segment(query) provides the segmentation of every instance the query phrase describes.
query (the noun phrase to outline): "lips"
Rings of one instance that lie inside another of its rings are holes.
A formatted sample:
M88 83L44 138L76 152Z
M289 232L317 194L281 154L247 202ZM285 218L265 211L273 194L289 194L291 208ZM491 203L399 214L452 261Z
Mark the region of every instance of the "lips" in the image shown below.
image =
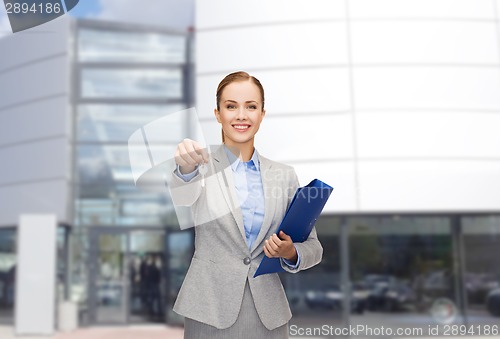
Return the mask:
M236 125L232 125L237 131L242 132L243 132L247 131L250 127L250 125L246 124L234 124Z

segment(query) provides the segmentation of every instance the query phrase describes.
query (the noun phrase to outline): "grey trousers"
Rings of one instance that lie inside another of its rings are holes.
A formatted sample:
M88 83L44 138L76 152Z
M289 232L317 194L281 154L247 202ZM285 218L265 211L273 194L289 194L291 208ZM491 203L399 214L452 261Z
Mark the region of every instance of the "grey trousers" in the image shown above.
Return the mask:
M219 329L215 327L187 317L184 318L184 339L265 339L288 339L288 322L285 324L273 330L268 330L263 324L260 319L254 304L253 298L247 280L244 293L241 310L236 321L231 327L224 329Z

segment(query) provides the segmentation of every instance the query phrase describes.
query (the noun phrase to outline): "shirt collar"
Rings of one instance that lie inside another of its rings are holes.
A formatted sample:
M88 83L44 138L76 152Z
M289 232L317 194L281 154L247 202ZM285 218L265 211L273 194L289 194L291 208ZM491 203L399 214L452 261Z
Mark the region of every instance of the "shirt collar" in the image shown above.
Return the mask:
M226 145L224 145L224 149L228 157L231 166L233 171L235 172L242 161L232 153ZM260 172L260 163L258 153L258 152L254 147L254 151L251 160L253 160L255 166L258 172L259 170Z

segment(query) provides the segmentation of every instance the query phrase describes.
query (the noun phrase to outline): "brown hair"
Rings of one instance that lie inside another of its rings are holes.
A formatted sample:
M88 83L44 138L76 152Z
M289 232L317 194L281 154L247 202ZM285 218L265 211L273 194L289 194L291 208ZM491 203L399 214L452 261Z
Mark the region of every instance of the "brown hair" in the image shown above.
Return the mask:
M246 72L242 71L238 71L229 74L220 82L217 88L216 93L216 102L217 110L220 110L220 102L223 91L225 87L233 82L242 81L250 81L255 84L258 88L260 92L262 101L262 105L261 109L264 110L264 91L263 87L258 79L250 75ZM224 144L224 133L221 129L222 137L222 141Z

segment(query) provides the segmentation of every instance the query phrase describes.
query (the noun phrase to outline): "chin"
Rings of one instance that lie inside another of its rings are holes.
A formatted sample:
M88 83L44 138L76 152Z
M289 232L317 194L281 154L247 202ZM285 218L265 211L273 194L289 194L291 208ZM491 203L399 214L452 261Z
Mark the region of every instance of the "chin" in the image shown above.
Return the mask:
M237 136L235 137L229 136L229 139L236 143L245 143L250 141L254 138L253 134L251 137L245 137Z

